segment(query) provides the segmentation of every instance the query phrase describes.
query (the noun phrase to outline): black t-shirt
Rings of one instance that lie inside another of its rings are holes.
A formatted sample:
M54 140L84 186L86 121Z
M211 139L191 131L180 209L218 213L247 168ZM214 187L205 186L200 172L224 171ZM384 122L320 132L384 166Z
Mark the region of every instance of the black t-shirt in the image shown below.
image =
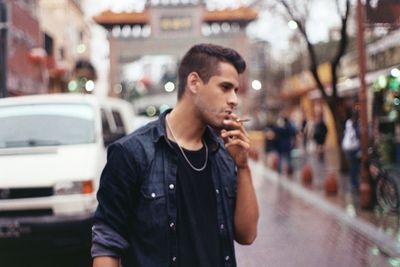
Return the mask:
M208 161L206 168L202 171L196 171L192 169L183 156L177 145L173 143L175 150L178 155L177 186L177 229L178 251L178 266L185 267L200 267L221 266L222 260L220 238L218 228L216 195L211 173L211 167ZM189 159L191 164L197 168L201 168L204 164L205 160L205 146L197 151L184 150L185 155Z

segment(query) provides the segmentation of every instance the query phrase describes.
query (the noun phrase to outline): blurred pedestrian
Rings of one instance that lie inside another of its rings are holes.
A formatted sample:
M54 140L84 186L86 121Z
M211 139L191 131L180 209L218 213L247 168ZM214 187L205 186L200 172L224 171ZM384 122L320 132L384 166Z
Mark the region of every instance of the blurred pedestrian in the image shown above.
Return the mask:
M258 217L258 207L248 161L249 139L242 123L234 112L238 103L237 94L239 83L239 76L245 69L245 63L241 56L234 50L211 44L200 44L192 47L183 58L178 71L179 75L178 101L176 107L161 114L158 120L150 123L128 136L115 142L109 147L107 163L103 171L97 196L99 204L94 219L92 247L93 267L117 266L121 263L123 267L144 266L236 266L234 247L234 240L241 244L251 244L256 236ZM216 130L220 136L215 135Z
M318 158L320 161L324 161L325 148L324 147L328 131L324 118L322 111L318 116L317 120L314 127L313 138L316 144L316 150Z
M344 131L342 142L342 148L345 154L350 166L350 179L352 191L357 193L359 189L359 182L360 160L360 135L358 119L358 112L353 112L346 121Z
M275 127L277 126L273 123L269 121L266 126L264 130L264 151L266 154L276 151L274 126Z
M303 150L306 154L308 152L309 140L310 140L313 129L312 130L313 125L312 121L308 121L305 117L302 121L300 133L301 140L303 145Z
M286 164L287 168L287 173L292 175L293 169L291 153L295 145L297 132L296 128L293 125L286 116L278 118L277 123L274 127L274 134L275 138L274 140L276 149L279 157L278 170L279 173L282 173L284 164Z

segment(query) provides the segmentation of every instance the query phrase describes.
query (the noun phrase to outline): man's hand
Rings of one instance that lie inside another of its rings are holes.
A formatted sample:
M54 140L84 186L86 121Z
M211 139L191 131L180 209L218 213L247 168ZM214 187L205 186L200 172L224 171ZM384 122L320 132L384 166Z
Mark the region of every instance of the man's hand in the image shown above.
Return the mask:
M258 206L254 188L252 182L251 171L248 164L248 153L250 146L249 138L243 126L243 121L240 121L235 114L231 114L231 118L228 120L223 120L226 128L221 131L221 136L224 140L226 149L237 165L237 186L236 203L234 217L235 240L242 245L249 245L254 241L257 235L257 229L259 214Z
M238 168L248 168L248 153L250 146L248 135L246 131L243 126L243 122L239 121L237 115L231 113L231 119L227 120L223 120L226 128L221 131L221 136L224 140L225 146L231 156L234 160Z

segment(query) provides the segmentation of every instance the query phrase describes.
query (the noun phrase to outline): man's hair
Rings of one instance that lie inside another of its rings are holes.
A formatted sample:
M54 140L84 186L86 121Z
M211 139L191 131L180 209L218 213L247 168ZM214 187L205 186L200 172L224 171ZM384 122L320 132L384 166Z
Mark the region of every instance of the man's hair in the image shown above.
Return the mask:
M178 72L179 85L178 90L178 100L181 99L185 91L188 75L192 72L196 72L204 83L208 83L209 79L214 75L218 74L219 68L219 62L224 62L232 64L238 73L240 74L244 72L246 68L246 64L244 60L236 50L212 44L199 44L193 46L184 56L180 64Z

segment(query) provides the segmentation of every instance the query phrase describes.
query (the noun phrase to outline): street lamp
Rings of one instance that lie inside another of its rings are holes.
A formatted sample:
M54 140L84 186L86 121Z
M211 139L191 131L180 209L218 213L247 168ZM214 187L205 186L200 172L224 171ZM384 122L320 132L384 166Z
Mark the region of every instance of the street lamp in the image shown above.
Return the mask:
M253 89L257 91L261 89L262 87L262 85L260 81L258 80L253 80L251 84Z
M7 8L3 0L0 0L0 98L3 97L7 97L7 31L8 27L7 20Z
M175 89L175 85L174 83L169 81L170 82L167 82L164 86L164 90L169 93L174 91Z
M296 21L292 20L291 19L288 23L288 27L292 30L296 30L298 27L298 25Z
M393 68L390 73L391 73L392 76L397 78L400 77L400 70L397 68Z

